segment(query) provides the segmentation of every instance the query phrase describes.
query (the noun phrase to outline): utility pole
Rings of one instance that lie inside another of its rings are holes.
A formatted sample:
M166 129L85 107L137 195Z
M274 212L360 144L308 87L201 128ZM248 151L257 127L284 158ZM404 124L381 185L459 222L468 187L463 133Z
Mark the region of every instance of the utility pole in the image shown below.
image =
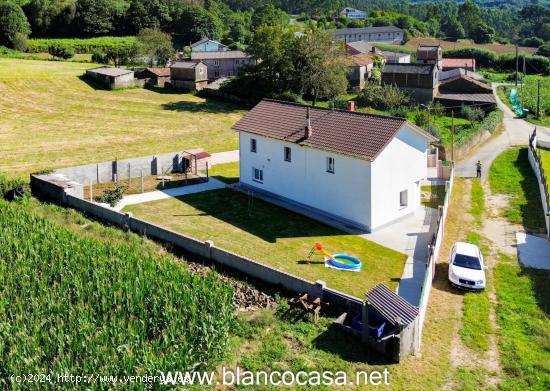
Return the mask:
M515 47L516 59L516 64L515 81L515 85L517 88L518 84L518 70L519 66L518 51L518 46L516 43Z
M537 119L540 119L540 86L541 82L540 78L537 82Z
M454 110L452 110L452 116L451 135L451 161L454 162Z

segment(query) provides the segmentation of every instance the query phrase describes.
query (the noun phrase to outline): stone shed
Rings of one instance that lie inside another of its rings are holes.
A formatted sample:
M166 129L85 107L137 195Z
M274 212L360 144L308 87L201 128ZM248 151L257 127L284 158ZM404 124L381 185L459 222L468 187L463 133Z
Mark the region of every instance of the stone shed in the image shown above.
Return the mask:
M111 89L126 88L134 86L134 73L133 71L121 68L103 66L96 68L86 70L86 76L91 79Z
M166 83L170 82L171 73L170 68L166 67L161 67L151 68L151 67L136 72L136 78L140 80L144 80L147 85L155 86L160 87L164 87Z
M179 61L170 66L170 80L172 87L201 91L208 83L208 68L202 61Z

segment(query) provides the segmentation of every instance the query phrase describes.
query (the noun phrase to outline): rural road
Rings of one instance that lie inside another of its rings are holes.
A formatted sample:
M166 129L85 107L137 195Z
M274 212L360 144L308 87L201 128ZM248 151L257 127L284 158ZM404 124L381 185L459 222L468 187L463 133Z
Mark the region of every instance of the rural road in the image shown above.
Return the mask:
M493 83L493 89L497 100L497 104L504 114L504 131L496 137L491 138L463 160L456 162L455 169L455 174L461 177L476 177L476 162L480 159L482 166L482 180L486 181L488 171L492 162L498 155L511 146L528 144L529 137L536 126L539 137L550 140L550 129L532 124L522 119L517 118L514 112L503 102L500 99L496 93L496 85Z

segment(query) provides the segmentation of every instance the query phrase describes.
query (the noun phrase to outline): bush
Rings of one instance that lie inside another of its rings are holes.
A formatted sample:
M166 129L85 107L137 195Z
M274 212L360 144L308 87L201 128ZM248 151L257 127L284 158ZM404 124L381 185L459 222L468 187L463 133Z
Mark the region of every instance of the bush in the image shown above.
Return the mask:
M428 120L429 116L428 115L428 111L423 109L418 109L414 117L414 121L417 126L422 127L426 127L428 124Z
M499 61L498 55L494 52L489 50L472 47L473 48L465 48L445 50L442 55L447 58L475 58L477 67L491 68L495 67Z
M71 48L58 44L53 44L55 45L50 45L48 48L48 53L54 57L55 58L65 59L69 59L73 57L74 56L74 52Z
M14 47L14 41L18 33L26 37L30 32L30 26L24 13L20 6L14 2L8 1L0 1L0 45L11 47Z
M479 123L484 119L485 115L485 113L481 108L473 106L464 106L462 110L462 112L471 124L473 127L474 125Z
M4 197L5 194L9 191L19 187L23 187L26 185L24 181L20 179L9 179L2 175L0 175L0 199Z
M105 190L102 195L96 198L96 201L103 203L106 203L113 207L124 197L124 193L127 189L127 186L116 184L114 188Z
M25 52L27 50L28 46L28 41L27 36L19 32L17 32L12 42L13 46L14 49L21 52Z
M95 50L92 54L91 60L93 61L91 62L102 64L108 64L109 61L108 60L107 56L104 52Z
M367 107L371 107L382 110L388 110L394 107L403 106L408 104L410 100L406 92L392 85L387 85L381 86L369 83L361 93L358 100L360 104Z
M396 106L398 107L393 107L389 108L388 113L388 115L401 118L407 118L410 110L411 109L407 106Z
M497 109L497 110L490 112L483 120L480 126L480 128L487 131L491 133L493 133L502 122L503 120L503 113L501 110Z
M523 57L525 57L526 68L527 74L548 74L550 70L550 59L543 56L537 55L526 55L522 53L519 56L519 61L520 67L523 62ZM511 71L516 69L516 59L515 54L507 53L508 54L503 54L499 57L498 68L502 71Z
M440 129L434 124L433 123L429 123L425 128L426 131L435 137L439 139L440 139L441 135Z
M301 96L290 91L284 91L286 92L279 93L275 93L270 95L270 98L278 100L286 101L290 102L299 103L303 102Z
M538 49L536 53L538 55L546 57L550 57L550 43L546 43L546 44L541 45Z
M522 46L529 47L538 47L544 44L544 40L538 37L531 36L533 37L527 37L520 41L520 45Z

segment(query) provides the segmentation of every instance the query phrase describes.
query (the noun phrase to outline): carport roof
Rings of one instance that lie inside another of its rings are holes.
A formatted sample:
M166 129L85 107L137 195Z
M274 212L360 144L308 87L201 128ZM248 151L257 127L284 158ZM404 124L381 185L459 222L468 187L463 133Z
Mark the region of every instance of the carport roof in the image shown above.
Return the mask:
M405 326L410 324L415 320L419 313L418 307L414 306L404 299L392 291L385 284L379 284L366 293L367 299L367 304L373 308L388 321L394 325L401 325Z

